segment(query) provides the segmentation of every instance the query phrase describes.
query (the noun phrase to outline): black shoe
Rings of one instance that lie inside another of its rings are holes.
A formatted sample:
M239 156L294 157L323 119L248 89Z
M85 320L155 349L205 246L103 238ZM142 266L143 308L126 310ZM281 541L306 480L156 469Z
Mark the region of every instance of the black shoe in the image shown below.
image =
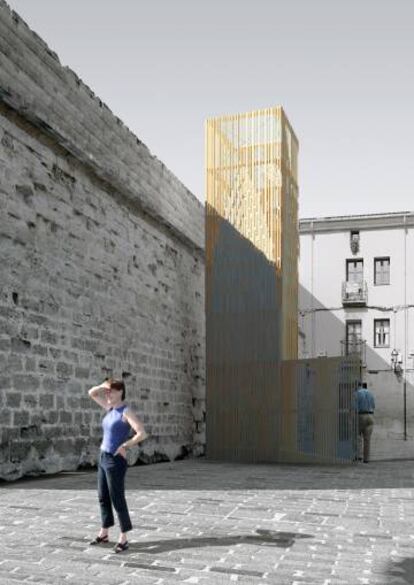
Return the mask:
M363 463L369 463L369 461L367 460L363 460Z
M106 544L109 542L108 535L106 535L102 537L98 536L88 544L92 545L105 544Z
M120 553L125 551L127 550L129 546L127 541L123 543L118 542L114 548L114 552L116 553Z

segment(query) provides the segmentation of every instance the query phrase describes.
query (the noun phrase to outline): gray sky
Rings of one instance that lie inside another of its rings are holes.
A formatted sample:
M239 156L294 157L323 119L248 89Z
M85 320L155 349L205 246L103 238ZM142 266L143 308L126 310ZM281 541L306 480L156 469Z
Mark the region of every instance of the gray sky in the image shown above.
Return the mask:
M8 0L9 5L57 52L62 63L72 68L110 108L197 197L204 201L204 120L208 117L277 105L283 106L300 141L300 217L383 212L414 209L414 2L410 0L47 0Z

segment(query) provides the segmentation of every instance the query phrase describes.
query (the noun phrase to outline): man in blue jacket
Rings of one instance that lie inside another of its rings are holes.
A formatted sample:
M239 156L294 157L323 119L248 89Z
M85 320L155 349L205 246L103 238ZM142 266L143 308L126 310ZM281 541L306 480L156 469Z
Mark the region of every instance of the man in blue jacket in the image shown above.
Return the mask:
M374 418L373 418L375 407L375 401L373 395L367 388L367 383L364 382L357 390L357 401L358 419L359 435L362 436L363 446L363 459L364 463L368 463L370 455L370 444L374 423Z

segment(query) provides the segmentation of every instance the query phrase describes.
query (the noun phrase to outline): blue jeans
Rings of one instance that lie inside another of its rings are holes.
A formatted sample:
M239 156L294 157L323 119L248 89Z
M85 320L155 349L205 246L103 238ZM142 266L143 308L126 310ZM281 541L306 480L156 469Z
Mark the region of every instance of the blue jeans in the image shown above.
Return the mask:
M108 528L114 525L114 519L112 505L116 510L121 530L121 532L126 532L132 529L132 526L125 497L125 477L127 469L127 460L121 455L113 455L107 452L101 451L98 469L98 494L101 512L102 528Z

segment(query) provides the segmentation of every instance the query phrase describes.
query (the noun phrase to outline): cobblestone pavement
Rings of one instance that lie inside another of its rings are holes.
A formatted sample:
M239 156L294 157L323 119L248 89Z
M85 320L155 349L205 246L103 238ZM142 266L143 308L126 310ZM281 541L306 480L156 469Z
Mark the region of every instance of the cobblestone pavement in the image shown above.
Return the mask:
M134 524L129 550L119 555L113 554L111 544L93 548L87 543L96 533L99 522L95 471L69 473L0 485L0 584L32 583L60 585L115 584L165 585L179 583L207 585L238 582L256 585L414 584L414 462L375 462L365 465L338 467L331 466L253 465L214 463L199 459L130 468L128 474L128 500ZM115 530L110 539L116 542Z

